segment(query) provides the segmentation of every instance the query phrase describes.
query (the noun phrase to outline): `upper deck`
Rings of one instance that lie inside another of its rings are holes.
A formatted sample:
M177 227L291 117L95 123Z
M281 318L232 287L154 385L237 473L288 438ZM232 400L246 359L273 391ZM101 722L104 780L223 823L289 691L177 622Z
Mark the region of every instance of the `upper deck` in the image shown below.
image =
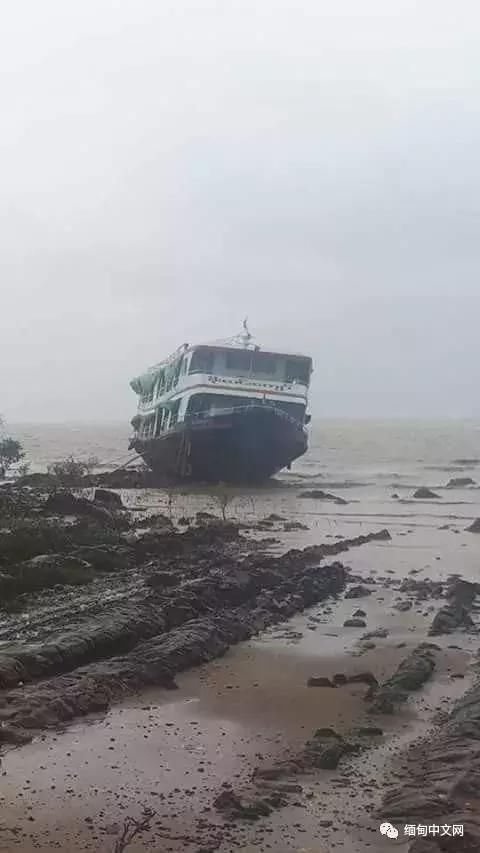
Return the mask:
M237 394L274 395L286 399L306 400L312 371L312 358L301 355L261 350L258 346L231 343L193 346L184 345L168 359L132 380L131 387L139 396L139 410L147 410L188 391L208 389Z

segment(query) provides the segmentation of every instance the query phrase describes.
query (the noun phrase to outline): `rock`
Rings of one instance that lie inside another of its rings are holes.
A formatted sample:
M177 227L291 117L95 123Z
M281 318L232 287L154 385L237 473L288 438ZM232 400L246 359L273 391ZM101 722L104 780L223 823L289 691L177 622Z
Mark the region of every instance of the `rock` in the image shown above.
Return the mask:
M347 619L343 624L344 627L361 628L362 628L366 627L366 623L364 619L356 618L350 618L352 619Z
M198 511L196 514L196 519L198 523L202 523L212 521L218 522L218 517L206 511Z
M371 695L373 702L371 709L373 713L393 713L396 706L407 700L410 693L419 689L431 677L436 665L434 651L439 648L428 643L424 643L417 647L400 665L394 674L375 691L372 691Z
M366 614L364 610L358 609L352 614L352 618L360 618L362 619L366 617Z
M113 509L125 509L120 495L113 491L101 488L97 488L94 492L94 500L103 504Z
M480 535L480 518L477 518L471 525L466 528L466 532L479 533Z
M334 732L326 734L320 733L329 730L318 730L313 739L306 744L304 756L307 764L316 768L332 770L336 769L342 757L349 752L355 751L355 747L348 743L340 736Z
M400 593L401 592L413 593L418 600L424 600L428 598L438 598L442 596L445 584L439 581L432 581L428 579L418 580L411 578L405 578L402 582L399 588Z
M292 521L290 522L284 522L284 528L285 532L288 532L296 530L309 530L308 526L299 522Z
M470 477L457 477L449 480L448 485L447 483L447 488L461 488L473 485L475 485L475 481Z
M4 725L0 725L0 744L18 745L16 746L24 745L32 741L32 735L20 728L13 726Z
M342 673L336 673L333 678L333 682L338 686L342 686L346 684L347 684L348 680L346 675Z
M307 687L325 687L332 688L336 686L330 679L326 677L315 676L309 678L307 682Z
M345 594L345 599L354 599L364 597L371 595L372 591L365 586L360 584L360 585L350 587Z
M328 501L332 501L339 505L347 505L348 502L345 499L323 491L324 490L311 490L302 492L297 496L300 498L309 498L319 500Z
M272 792L280 794L303 794L303 789L302 785L295 783L289 782L271 781L258 779L254 780L256 785L261 787L264 792Z
M215 808L231 819L244 819L254 821L270 815L272 811L271 807L264 799L248 798L241 797L232 790L224 790L218 795L214 801Z
M329 727L318 728L314 734L314 737L320 739L325 739L325 738L329 739L333 738L341 740L343 738L335 730Z
M473 602L477 594L478 588L476 584L461 580L456 580L451 585L448 591L447 596L450 602L440 609L435 616L429 631L429 636L437 636L450 633L459 628L467 629L472 628L474 624L469 612L471 610Z
M382 729L378 727L370 727L366 726L364 727L360 727L354 730L354 734L359 737L381 737L384 733Z
M416 490L413 496L416 499L422 499L426 500L435 499L440 499L440 495L437 494L428 488L426 487L421 487Z
M282 516L275 513L271 513L265 519L274 522L281 522L286 521L285 517Z
M189 517L185 516L181 516L178 520L178 525L181 526L189 526L191 523L192 519Z
M102 546L90 546L86 545L76 549L72 552L72 556L91 564L96 572L113 572L126 569L130 563L130 553L128 549L116 546L100 545Z
M348 683L362 683L367 685L371 687L375 687L379 684L376 678L370 671L363 672L357 673L348 677Z
M412 609L412 602L410 601L402 601L397 604L394 605L394 609L400 612L406 612Z
M47 514L64 515L89 515L106 524L113 521L111 514L105 507L99 506L93 502L82 497L76 497L72 493L68 492L57 492L50 494L44 505L44 510Z
M297 774L302 768L301 762L292 760L279 761L274 764L261 767L255 769L252 777L254 782L258 784L258 780L265 781L271 781L273 782L282 778L282 777Z
M378 638L383 639L389 637L389 631L382 627L374 630L363 635L361 639L364 640L374 639Z
M72 555L54 554L43 554L26 561L10 566L7 574L8 582L8 589L3 588L3 594L17 595L27 592L32 592L53 587L59 584L78 585L89 583L95 576L93 568L89 563ZM2 593L2 587L0 583L0 593Z

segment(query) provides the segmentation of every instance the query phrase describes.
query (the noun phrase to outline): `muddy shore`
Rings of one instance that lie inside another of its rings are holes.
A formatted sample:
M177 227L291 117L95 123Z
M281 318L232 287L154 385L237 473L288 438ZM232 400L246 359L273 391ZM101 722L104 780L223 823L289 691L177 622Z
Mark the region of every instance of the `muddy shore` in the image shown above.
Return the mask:
M181 851L233 850L324 851L478 850L477 800L480 789L480 697L476 683L478 606L476 572L480 542L461 525L436 521L427 532L392 511L355 530L349 504L335 504L336 530L325 524L325 497L302 498L302 516L291 515L283 503L258 500L255 510L224 522L202 509L201 497L188 503L189 518L158 511L160 493L129 490L94 497L93 488L54 498L39 484L4 490L0 576L0 708L2 753L0 850L114 850L127 816L141 821L143 808L150 817L127 849ZM463 823L463 838L406 838L403 827L412 823ZM389 820L400 829L396 841L380 836L380 821Z

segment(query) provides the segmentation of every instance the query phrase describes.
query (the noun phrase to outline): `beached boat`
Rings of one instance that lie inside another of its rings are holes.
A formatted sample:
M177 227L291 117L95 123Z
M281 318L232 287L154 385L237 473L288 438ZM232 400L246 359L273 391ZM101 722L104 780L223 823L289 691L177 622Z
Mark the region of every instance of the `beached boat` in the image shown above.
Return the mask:
M254 343L245 322L242 334L226 340L204 345L183 345L170 357L131 381L131 386L139 398L137 415L132 419L134 433L129 446L138 452L154 473L165 478L217 482L261 482L291 463L307 451L308 437L306 426L310 420L307 409L312 360L308 357L264 350Z

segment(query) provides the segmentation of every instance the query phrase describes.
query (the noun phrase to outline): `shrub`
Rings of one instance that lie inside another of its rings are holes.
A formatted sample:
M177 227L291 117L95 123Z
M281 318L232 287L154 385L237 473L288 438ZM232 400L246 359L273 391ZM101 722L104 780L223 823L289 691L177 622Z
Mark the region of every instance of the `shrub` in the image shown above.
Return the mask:
M99 465L99 460L95 457L90 457L85 460L79 460L70 455L70 456L49 465L47 469L48 474L54 482L61 486L71 486L82 481L84 477L91 473L94 468Z
M0 417L0 476L4 477L9 468L19 462L25 455L23 448L20 442L10 436L4 434L4 424L2 419Z

